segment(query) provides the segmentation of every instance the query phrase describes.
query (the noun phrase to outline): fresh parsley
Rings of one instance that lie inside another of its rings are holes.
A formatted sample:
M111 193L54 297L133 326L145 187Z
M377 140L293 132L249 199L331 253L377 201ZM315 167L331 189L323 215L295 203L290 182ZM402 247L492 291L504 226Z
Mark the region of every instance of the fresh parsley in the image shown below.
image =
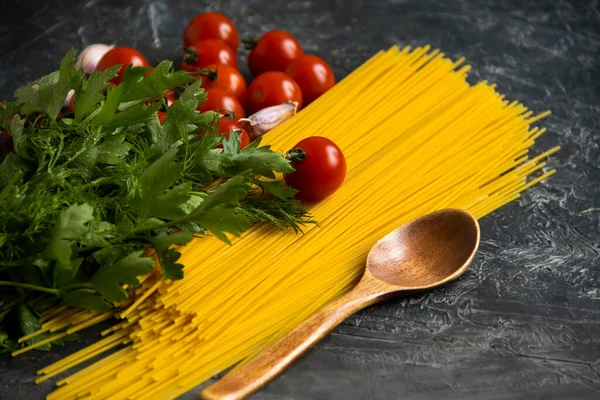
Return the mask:
M275 174L294 171L283 155L261 145L259 139L241 151L238 135L234 134L227 140L216 134L218 114L213 112L199 113L196 109L206 96L198 81L185 72L173 72L171 61L161 62L149 75L146 68L128 68L119 86L110 86L118 67L85 76L82 70L75 70L76 54L72 49L64 57L59 70L16 90L14 101L5 102L0 111L0 128L12 136L15 150L0 156L0 351L12 351L20 346L13 340L20 334L30 333L39 328L39 314L49 301L61 302L98 311L108 311L114 303L128 298L122 285L137 286L139 277L153 270L153 260L142 255L149 247L153 248L165 279L183 279L183 267L178 261L180 254L174 247L187 244L196 236L212 235L227 243L231 235L239 236L254 223L266 223L285 229L299 230L303 224L313 223L308 213L292 197L296 191L285 187ZM178 100L169 107L163 125L159 123L156 113L171 88L178 88L181 92ZM75 91L75 109L72 114L60 115L63 102L70 89Z

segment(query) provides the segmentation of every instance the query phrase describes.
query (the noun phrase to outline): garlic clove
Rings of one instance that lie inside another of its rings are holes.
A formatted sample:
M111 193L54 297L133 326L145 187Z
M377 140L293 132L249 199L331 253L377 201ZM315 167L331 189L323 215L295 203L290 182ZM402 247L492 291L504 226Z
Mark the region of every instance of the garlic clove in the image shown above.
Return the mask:
M252 140L254 140L286 121L296 114L298 106L297 102L288 101L288 102L278 105L265 108L246 118L239 119L238 121L248 133Z

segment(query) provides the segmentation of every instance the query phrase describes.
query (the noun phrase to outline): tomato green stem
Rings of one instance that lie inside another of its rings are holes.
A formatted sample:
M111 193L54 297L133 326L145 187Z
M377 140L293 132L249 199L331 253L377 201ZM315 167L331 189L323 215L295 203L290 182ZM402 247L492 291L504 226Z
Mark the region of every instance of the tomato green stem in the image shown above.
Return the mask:
M212 81L216 80L218 77L218 73L217 69L216 69L203 68L199 70L194 72L194 75L199 75L206 76Z
M287 159L291 162L299 162L303 161L306 157L306 153L300 148L294 148L286 153L286 159Z
M241 41L244 45L245 49L250 50L252 50L255 46L258 41L259 37L257 36L251 36L249 37L241 40Z
M183 57L183 61L188 64L195 64L197 60L197 55L198 57L197 50L193 47L188 47L184 49L185 53Z

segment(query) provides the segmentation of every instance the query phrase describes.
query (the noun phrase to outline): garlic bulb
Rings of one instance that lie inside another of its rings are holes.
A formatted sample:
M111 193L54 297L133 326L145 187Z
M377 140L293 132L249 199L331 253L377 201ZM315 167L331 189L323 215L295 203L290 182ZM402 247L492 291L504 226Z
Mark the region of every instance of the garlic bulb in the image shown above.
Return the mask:
M86 47L81 53L75 65L75 69L83 68L85 74L89 75L96 70L97 65L99 61L104 55L107 52L115 46L103 44L93 44Z

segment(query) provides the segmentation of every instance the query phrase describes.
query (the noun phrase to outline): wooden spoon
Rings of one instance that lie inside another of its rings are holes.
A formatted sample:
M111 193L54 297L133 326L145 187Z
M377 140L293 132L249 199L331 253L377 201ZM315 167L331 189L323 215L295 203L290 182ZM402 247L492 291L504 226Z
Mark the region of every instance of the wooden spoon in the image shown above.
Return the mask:
M368 255L364 275L356 287L338 299L331 302L258 356L242 366L235 368L220 380L202 391L201 398L207 400L227 400L242 399L261 388L346 318L357 311L384 299L413 293L437 287L461 276L472 261L479 245L480 231L476 218L463 210L447 209L424 216L402 226L383 237L373 246Z

